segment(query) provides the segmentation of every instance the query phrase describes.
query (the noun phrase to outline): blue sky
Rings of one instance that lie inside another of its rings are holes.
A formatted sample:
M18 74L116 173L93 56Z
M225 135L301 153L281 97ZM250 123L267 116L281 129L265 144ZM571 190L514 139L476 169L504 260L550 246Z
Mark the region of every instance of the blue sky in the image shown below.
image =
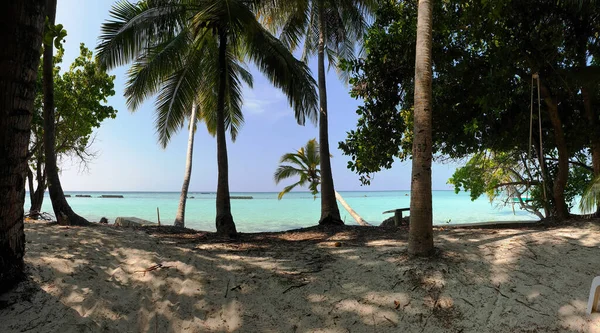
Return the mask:
M149 100L134 114L127 109L123 95L126 66L112 71L116 78L115 85L116 95L109 99L109 104L119 110L116 119L104 121L98 132L93 148L99 154L85 171L69 161L62 161L62 187L68 191L180 191L182 182L188 133L184 127L165 150L158 145L155 133L153 100ZM254 89L244 89L244 111L246 122L235 143L228 142L230 186L232 192L257 191L280 191L286 184L275 185L273 175L281 155L299 148L308 140L318 135L318 129L310 123L305 126L298 126L283 94L272 86L258 71L250 66L254 79ZM357 118L355 111L360 102L351 98L348 93L349 88L339 81L334 71L330 71L327 76L330 134L333 175L336 189L341 191L358 190L399 190L410 189L410 162L396 162L392 169L377 174L369 187L361 186L357 175L346 168L348 160L337 148L337 142L346 138L346 132L355 127ZM113 1L105 0L100 1L58 0L56 23L63 24L68 33L66 38L63 68L67 68L79 52L79 43L84 42L89 49L95 48L100 31L100 26L108 17L108 13ZM216 141L200 126L196 134L192 177L189 191L216 191ZM452 189L446 182L456 168L455 164L435 164L433 171L433 189ZM312 70L316 75L316 60L309 63Z

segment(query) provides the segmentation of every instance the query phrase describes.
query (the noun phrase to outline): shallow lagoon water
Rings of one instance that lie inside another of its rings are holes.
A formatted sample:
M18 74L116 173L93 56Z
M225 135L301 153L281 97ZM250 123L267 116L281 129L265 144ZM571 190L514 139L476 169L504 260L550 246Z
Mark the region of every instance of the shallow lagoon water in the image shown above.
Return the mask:
M232 196L253 196L251 200L235 199L231 200L233 216L239 232L278 231L311 226L316 224L320 215L320 201L307 192L293 192L288 194L281 200L277 200L277 192L262 192L254 193L231 193ZM160 209L161 223L172 225L178 205L179 193L175 192L65 192L72 196L66 199L76 212L91 221L97 221L102 217L107 217L111 224L117 216L133 216L157 222L156 207ZM433 191L433 209L435 225L497 221L536 220L535 216L524 211L519 211L517 206L514 214L511 207L499 207L484 197L472 202L468 193L463 192L456 194L452 191ZM409 191L384 191L378 192L354 191L352 192L340 192L349 205L367 221L376 225L393 214L381 214L386 210L409 207L410 198ZM191 198L187 201L186 218L186 226L194 229L214 231L215 203L216 194L204 192L189 192ZM340 212L343 220L348 224L356 224L350 215L340 205ZM53 213L47 192L42 211ZM123 195L125 198L100 198L101 195ZM77 194L91 194L92 198L77 198ZM27 193L25 209L29 209L29 199Z

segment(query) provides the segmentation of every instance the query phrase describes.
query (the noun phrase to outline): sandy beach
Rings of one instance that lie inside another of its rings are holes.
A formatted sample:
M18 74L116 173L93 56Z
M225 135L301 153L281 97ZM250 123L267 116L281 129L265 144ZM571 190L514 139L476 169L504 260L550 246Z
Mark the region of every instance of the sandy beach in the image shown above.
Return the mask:
M28 280L0 298L0 332L361 332L600 332L600 314L586 315L585 308L592 278L600 273L600 222L592 221L551 228L489 229L438 229L435 233L437 255L430 259L411 259L407 254L407 234L405 229L350 227L326 230L314 228L278 233L241 234L239 241L222 239L211 233L190 231L175 234L173 228L149 228L134 230L108 226L68 227L36 222L26 222L26 260Z

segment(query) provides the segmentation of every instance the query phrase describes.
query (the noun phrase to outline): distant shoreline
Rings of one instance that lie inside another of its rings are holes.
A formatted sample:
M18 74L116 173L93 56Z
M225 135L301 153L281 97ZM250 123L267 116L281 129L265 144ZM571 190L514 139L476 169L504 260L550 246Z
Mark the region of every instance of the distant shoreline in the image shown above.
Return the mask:
M65 190L64 193L179 193L182 191L120 191L116 190L88 191L76 190L78 191ZM376 193L387 192L410 192L410 190L341 190L337 192L343 193L364 192ZM255 193L266 194L279 193L279 191L230 191L230 193ZM188 194L216 194L216 191L189 191ZM447 190L432 190L432 192L454 192L454 190L449 189ZM310 191L294 191L290 193L299 193L310 194ZM31 192L26 190L27 194ZM467 193L462 191L459 193Z

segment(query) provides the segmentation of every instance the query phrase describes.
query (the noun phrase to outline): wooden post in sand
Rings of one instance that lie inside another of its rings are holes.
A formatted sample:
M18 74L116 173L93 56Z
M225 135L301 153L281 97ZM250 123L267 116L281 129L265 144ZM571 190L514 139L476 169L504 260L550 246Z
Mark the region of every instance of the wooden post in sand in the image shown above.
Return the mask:
M159 227L161 225L160 218L159 207L157 207L157 213L158 223Z

